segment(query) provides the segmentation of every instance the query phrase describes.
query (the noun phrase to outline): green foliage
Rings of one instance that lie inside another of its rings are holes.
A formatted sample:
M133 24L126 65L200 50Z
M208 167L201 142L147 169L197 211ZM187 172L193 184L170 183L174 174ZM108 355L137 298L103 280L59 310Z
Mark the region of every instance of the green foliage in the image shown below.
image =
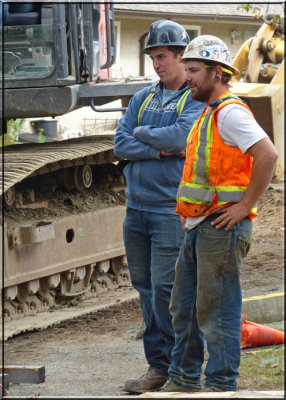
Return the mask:
M19 135L23 133L24 124L26 120L24 119L11 119L7 121L7 131L3 136L2 140L0 142L0 147L5 146L7 146L19 143ZM46 141L46 137L43 133L43 129L40 129L38 135L38 143L45 143Z
M38 143L45 143L46 141L46 136L44 136L43 131L44 131L43 129L39 129L38 138Z
M11 119L7 121L7 131L4 135L4 140L2 140L2 144L4 144L4 146L15 144L18 142L18 138L19 136L22 132L24 123L25 123L25 119L19 119L13 120L15 119Z
M284 346L272 346L268 348L246 351L243 352L240 366L240 375L238 385L241 389L258 390L283 390L284 386Z
M237 7L237 10L241 10L247 12L251 11L253 7L253 5L248 3L244 4L242 4Z
M45 143L46 141L46 136L43 134L44 130L45 129L40 128L38 132L36 132L38 135L38 143ZM34 125L34 122L31 122L31 124L34 128L35 123Z
M237 6L237 10L241 10L248 13L252 10L252 16L256 19L258 19L271 25L275 26L279 29L280 33L283 33L284 29L284 19L281 14L280 16L279 10L277 10L277 15L268 15L269 6L269 2L267 5L266 10L262 14L259 4L253 3L255 4L246 3L245 4L241 4Z

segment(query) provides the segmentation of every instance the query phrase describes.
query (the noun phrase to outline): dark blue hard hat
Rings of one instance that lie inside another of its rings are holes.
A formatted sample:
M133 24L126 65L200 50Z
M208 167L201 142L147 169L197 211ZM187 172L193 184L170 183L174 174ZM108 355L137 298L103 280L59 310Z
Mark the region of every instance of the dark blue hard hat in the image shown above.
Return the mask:
M190 40L188 34L184 28L179 24L173 21L169 20L158 20L151 24L149 33L148 33L146 46L143 51L144 53L148 54L150 49L155 47L162 46L173 46L186 47Z

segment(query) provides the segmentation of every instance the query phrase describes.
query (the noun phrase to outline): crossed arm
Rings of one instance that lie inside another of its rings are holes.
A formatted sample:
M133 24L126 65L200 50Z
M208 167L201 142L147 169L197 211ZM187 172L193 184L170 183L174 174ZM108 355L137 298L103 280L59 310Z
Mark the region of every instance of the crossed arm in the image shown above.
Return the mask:
M153 159L159 159L163 156L176 156L180 157L184 156L184 152L186 145L187 136L195 119L197 119L203 108L202 103L193 102L187 104L182 113L176 120L174 124L167 126L142 125L138 126L137 117L137 113L133 110L137 110L136 103L137 99L132 98L129 106L124 116L119 122L118 128L115 137L115 146L114 151L117 156L133 161Z

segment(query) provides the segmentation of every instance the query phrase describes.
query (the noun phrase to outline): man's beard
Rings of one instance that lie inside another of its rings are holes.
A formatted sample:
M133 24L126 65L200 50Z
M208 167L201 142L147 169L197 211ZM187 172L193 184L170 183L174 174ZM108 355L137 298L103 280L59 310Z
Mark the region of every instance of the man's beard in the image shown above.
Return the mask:
M198 89L197 87L197 91L194 93L191 89L191 96L193 100L196 100L205 103L207 103L210 97L211 92L210 88L202 88Z

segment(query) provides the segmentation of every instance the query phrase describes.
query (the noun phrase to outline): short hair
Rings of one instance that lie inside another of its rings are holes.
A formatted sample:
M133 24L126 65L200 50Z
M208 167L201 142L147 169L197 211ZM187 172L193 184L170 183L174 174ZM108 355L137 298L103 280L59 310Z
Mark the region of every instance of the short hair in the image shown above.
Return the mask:
M185 47L181 46L172 46L168 45L167 47L169 51L173 52L174 55L177 56L181 53L180 52L185 50Z

